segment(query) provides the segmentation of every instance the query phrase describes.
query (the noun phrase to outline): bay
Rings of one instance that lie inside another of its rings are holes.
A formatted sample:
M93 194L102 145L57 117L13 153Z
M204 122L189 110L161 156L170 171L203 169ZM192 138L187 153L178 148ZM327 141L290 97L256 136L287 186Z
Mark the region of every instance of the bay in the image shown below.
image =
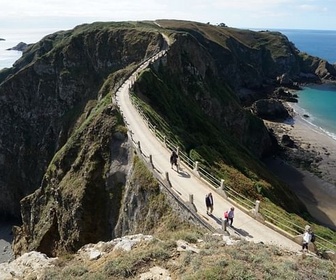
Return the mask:
M329 136L336 140L336 85L332 84L325 84L321 85L305 85L302 91L298 91L299 100L298 104L293 107L300 116L307 115L310 117L303 119L322 131ZM336 63L336 30L310 30L288 29L277 30L287 36L301 52L305 52L309 54L326 60L332 64Z

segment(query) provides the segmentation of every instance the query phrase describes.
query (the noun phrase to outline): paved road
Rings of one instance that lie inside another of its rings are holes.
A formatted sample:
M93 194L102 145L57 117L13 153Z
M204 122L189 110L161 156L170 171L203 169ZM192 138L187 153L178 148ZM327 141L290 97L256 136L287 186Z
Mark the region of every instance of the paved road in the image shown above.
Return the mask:
M192 171L181 163L179 172L172 170L169 162L170 152L154 135L149 129L147 125L131 102L129 94L129 88L136 77L136 73L126 81L118 91L116 96L116 100L122 112L128 128L132 133L133 138L136 142L140 141L141 150L147 156L152 155L153 164L160 173L163 180L167 171L173 190L185 201L189 201L189 195L193 193L194 203L198 214L213 227L220 230L224 211L228 210L232 206L229 201L214 191L212 188L197 177L193 175ZM255 242L260 242L277 245L283 248L293 251L299 251L301 247L296 243L254 219L236 207L233 228L228 229L230 234L237 234ZM214 209L212 217L206 214L205 197L208 192L212 192L214 200ZM146 66L145 64L142 69Z

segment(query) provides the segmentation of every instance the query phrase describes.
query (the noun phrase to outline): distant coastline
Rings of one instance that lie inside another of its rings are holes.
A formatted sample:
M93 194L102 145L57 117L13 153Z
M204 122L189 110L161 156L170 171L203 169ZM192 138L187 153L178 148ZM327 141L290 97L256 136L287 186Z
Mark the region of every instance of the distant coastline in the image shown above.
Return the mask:
M336 30L310 30L286 29L276 29L285 35L290 41L294 43L297 48L302 52L304 52L310 55L319 57L326 60L332 64L336 63L336 51L335 53L336 45L335 37L336 35Z

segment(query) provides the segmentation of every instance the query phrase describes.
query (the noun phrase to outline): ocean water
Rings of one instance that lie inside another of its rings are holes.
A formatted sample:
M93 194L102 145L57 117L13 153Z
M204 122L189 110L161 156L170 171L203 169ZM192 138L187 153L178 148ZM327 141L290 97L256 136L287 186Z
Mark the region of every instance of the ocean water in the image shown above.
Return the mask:
M0 41L0 69L7 68L11 67L15 61L21 57L22 53L19 51L9 51L6 49L13 47L17 45L18 43L15 44L14 41L8 40L4 41Z
M299 97L298 104L292 104L293 108L302 119L331 137L336 141L336 86L332 85L307 85L300 91L296 92ZM268 29L274 31L278 31L284 34L295 45L297 49L310 55L318 57L327 61L331 64L336 64L336 30L312 30L290 29ZM309 118L302 117L307 114ZM251 29L258 31L259 29ZM265 28L261 30L268 30Z
M332 64L336 63L336 30L308 30L286 29L280 29L279 31L285 35L286 35L289 40L295 44L295 45L300 51L305 52L311 55L319 57L326 60Z
M293 107L300 116L307 115L309 116L303 119L308 122L312 125L318 128L336 141L336 85L322 84L324 85L312 85L304 87L302 91L295 92L298 94L299 98L298 106Z
M4 68L8 68L12 66L14 62L22 56L22 52L10 50L6 50L15 46L20 42L24 42L28 44L37 42L47 35L58 30L54 28L37 28L32 30L22 29L12 29L6 28L8 29L0 29L0 38L5 39L4 41L0 40L0 70Z
M298 114L302 116L305 114L310 117L303 119L318 128L331 137L336 140L336 85L323 85L309 85L303 88L303 90L297 92L299 98L298 107L294 106ZM298 49L311 55L319 57L326 60L332 64L336 64L336 30L290 30L278 30L288 37L289 40L293 42Z
M306 121L318 127L336 140L336 87L323 85L322 86L310 85L298 92L299 100L297 110L300 115L306 114L311 117L305 119ZM300 51L325 59L330 63L336 63L336 30L308 30L286 29L277 29L289 38ZM21 57L22 53L18 51L7 51L7 49L16 45L20 42L31 43L35 43L47 35L56 31L61 30L61 28L58 29L54 27L49 27L37 28L32 30L20 29L0 29L0 38L6 39L6 41L0 41L0 69L7 67L11 67L16 60Z

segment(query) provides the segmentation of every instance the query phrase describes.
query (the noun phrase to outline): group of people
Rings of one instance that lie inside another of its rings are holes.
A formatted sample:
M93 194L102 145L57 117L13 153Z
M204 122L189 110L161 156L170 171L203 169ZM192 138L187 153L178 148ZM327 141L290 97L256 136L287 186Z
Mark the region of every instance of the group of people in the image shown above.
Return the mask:
M308 251L308 247L310 242L314 242L315 240L315 236L311 229L312 228L308 225L307 225L303 234L302 239L303 239L302 246L302 251ZM207 215L212 215L212 214L214 207L214 202L213 197L211 192L205 195L205 202L207 211ZM231 207L230 209L224 212L224 218L227 224L232 227L233 226L234 212L234 207ZM178 172L178 165L177 161L178 157L177 153L174 151L172 151L170 158L170 159L171 166L172 170L175 165Z
M213 210L214 206L214 203L212 194L210 191L205 197L205 202L207 211L207 215L212 215ZM227 224L232 227L233 226L234 212L234 207L231 207L229 210L224 212L224 218Z
M307 253L308 249L309 243L314 243L315 241L315 236L310 226L306 224L305 229L305 230L302 236L302 251ZM207 215L212 215L212 214L214 207L214 202L213 197L211 192L205 195L205 202L207 211ZM229 210L224 212L224 218L227 224L232 227L233 223L234 215L234 207L231 207Z

